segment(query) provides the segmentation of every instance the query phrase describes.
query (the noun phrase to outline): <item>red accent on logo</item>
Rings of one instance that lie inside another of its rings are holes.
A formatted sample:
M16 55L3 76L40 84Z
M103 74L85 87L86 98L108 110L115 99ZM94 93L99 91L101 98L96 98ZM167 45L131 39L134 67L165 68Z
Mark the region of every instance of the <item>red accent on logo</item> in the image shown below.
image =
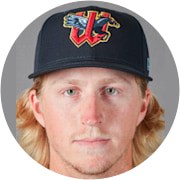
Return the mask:
M78 45L79 45L85 41L86 40L88 40L89 41L91 45L93 45L99 41L104 36L102 35L97 35L94 37L91 36L91 34L94 22L96 16L96 12L91 12L89 16L89 18L85 32L85 34L83 36L79 37L77 36L79 29L76 29L74 26L72 32L71 37L77 44ZM103 31L105 31L107 26L107 25L106 23L103 27ZM110 15L105 13L104 12L103 17L107 17ZM83 15L82 11L81 13L78 13L78 16L83 16Z

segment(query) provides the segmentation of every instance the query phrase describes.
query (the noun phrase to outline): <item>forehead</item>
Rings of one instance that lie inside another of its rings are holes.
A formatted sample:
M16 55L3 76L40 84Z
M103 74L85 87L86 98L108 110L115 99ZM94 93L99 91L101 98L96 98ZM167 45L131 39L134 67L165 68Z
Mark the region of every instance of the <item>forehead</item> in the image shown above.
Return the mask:
M129 73L124 72L116 70L101 68L88 67L85 67L81 68L73 68L56 71L48 74L47 76L47 80L48 84L50 83L51 85L55 84L59 82L63 83L64 82L74 82L72 81L86 82L90 81L97 82L103 81L108 83L118 82L125 82L129 84L131 84L134 80L135 82L135 76Z

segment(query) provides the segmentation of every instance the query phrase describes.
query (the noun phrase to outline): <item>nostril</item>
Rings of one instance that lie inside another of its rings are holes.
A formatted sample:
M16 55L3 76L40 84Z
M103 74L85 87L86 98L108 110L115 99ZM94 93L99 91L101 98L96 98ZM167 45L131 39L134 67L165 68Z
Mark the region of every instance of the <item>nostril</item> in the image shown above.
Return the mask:
M95 126L102 123L102 121L98 119L84 119L82 122L83 125L94 126Z

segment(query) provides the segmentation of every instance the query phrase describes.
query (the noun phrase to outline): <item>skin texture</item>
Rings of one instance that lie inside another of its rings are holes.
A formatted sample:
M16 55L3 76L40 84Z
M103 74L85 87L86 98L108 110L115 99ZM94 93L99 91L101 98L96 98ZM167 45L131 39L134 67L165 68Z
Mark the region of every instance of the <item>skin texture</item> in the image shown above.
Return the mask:
M127 73L109 69L99 68L74 68L54 72L47 75L44 82L43 93L37 98L35 90L32 90L29 97L33 110L35 116L37 120L46 130L49 141L50 151L50 169L63 175L78 178L103 178L117 175L132 169L132 142L136 128L144 118L146 113L150 94L150 90L146 90L146 96L142 97L134 75Z

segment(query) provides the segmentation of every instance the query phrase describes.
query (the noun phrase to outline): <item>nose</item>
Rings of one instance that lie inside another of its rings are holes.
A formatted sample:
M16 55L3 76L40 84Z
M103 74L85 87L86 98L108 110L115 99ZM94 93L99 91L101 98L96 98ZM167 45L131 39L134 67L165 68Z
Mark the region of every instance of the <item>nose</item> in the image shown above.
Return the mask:
M97 126L102 123L102 117L103 119L102 112L102 107L100 101L96 95L91 95L93 96L89 96L85 98L84 99L83 101L81 114L82 114L81 118L81 122L83 125L92 126Z

